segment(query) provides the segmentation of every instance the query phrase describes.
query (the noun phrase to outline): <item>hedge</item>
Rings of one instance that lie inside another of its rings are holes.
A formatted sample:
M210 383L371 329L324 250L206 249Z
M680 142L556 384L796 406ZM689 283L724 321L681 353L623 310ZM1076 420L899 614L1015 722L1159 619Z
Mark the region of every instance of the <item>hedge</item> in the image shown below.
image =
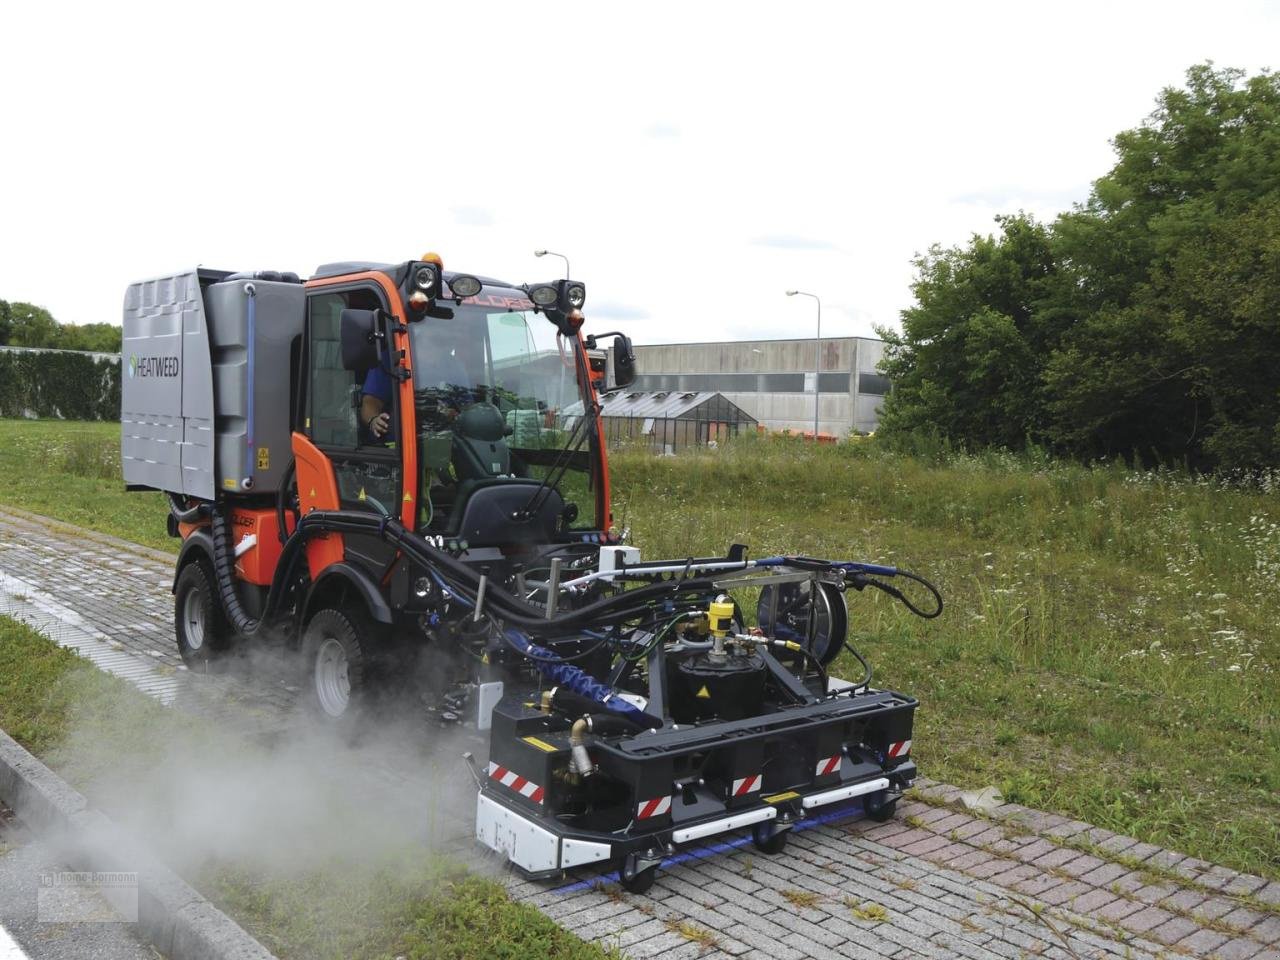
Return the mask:
M21 352L0 351L0 417L55 418L74 420L117 420L120 414L121 368L119 361L95 358L89 354L69 351Z

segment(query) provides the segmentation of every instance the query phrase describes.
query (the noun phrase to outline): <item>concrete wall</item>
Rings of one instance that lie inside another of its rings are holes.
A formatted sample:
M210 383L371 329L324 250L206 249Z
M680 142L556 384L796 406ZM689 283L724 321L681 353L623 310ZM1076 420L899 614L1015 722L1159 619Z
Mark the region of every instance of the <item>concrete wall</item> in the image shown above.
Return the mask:
M813 431L814 425L814 401L815 339L795 339L655 345L637 345L638 375L634 390L717 390L771 430ZM887 383L875 370L885 347L880 339L841 337L822 340L819 432L843 437L854 431L865 433L875 430Z

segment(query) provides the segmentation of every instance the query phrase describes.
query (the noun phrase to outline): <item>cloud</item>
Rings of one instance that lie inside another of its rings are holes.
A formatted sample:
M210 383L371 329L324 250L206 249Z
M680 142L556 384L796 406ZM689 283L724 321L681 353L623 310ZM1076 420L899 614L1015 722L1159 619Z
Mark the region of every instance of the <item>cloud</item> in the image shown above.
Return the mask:
M485 227L494 225L495 217L489 209L477 206L458 205L451 208L454 219L457 224L465 226Z
M779 249L816 251L821 250L837 250L836 245L828 241L788 234L773 234L754 238L750 241L754 245Z
M651 124L644 131L645 135L651 138L658 139L679 139L682 135L682 131L680 127L673 123L659 121Z
M624 321L637 321L647 319L652 315L642 308L633 307L616 301L589 302L584 311L588 316Z
M1043 211L1049 209L1066 211L1075 203L1083 203L1088 197L1091 186L1085 182L1064 187L1043 189L1014 186L996 187L954 195L949 198L950 202L959 205L994 208L1009 213L1019 210Z

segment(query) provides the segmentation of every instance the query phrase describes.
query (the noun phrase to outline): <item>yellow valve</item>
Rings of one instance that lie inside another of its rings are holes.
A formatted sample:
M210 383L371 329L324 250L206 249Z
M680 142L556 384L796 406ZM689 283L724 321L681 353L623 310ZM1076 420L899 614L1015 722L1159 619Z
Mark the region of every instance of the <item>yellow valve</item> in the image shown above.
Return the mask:
M730 600L718 599L710 603L708 611L709 627L710 631L714 636L723 638L733 629L734 603Z

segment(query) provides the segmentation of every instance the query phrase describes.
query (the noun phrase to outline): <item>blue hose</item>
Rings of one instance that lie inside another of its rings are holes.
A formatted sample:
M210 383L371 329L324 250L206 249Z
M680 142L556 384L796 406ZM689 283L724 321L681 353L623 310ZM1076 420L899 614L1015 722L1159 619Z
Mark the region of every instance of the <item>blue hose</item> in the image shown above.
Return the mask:
M613 690L573 664L563 661L552 651L534 644L520 631L509 628L503 632L507 639L522 653L530 657L544 676L549 680L572 691L595 701L612 711L649 727L651 716L627 701L613 695Z

